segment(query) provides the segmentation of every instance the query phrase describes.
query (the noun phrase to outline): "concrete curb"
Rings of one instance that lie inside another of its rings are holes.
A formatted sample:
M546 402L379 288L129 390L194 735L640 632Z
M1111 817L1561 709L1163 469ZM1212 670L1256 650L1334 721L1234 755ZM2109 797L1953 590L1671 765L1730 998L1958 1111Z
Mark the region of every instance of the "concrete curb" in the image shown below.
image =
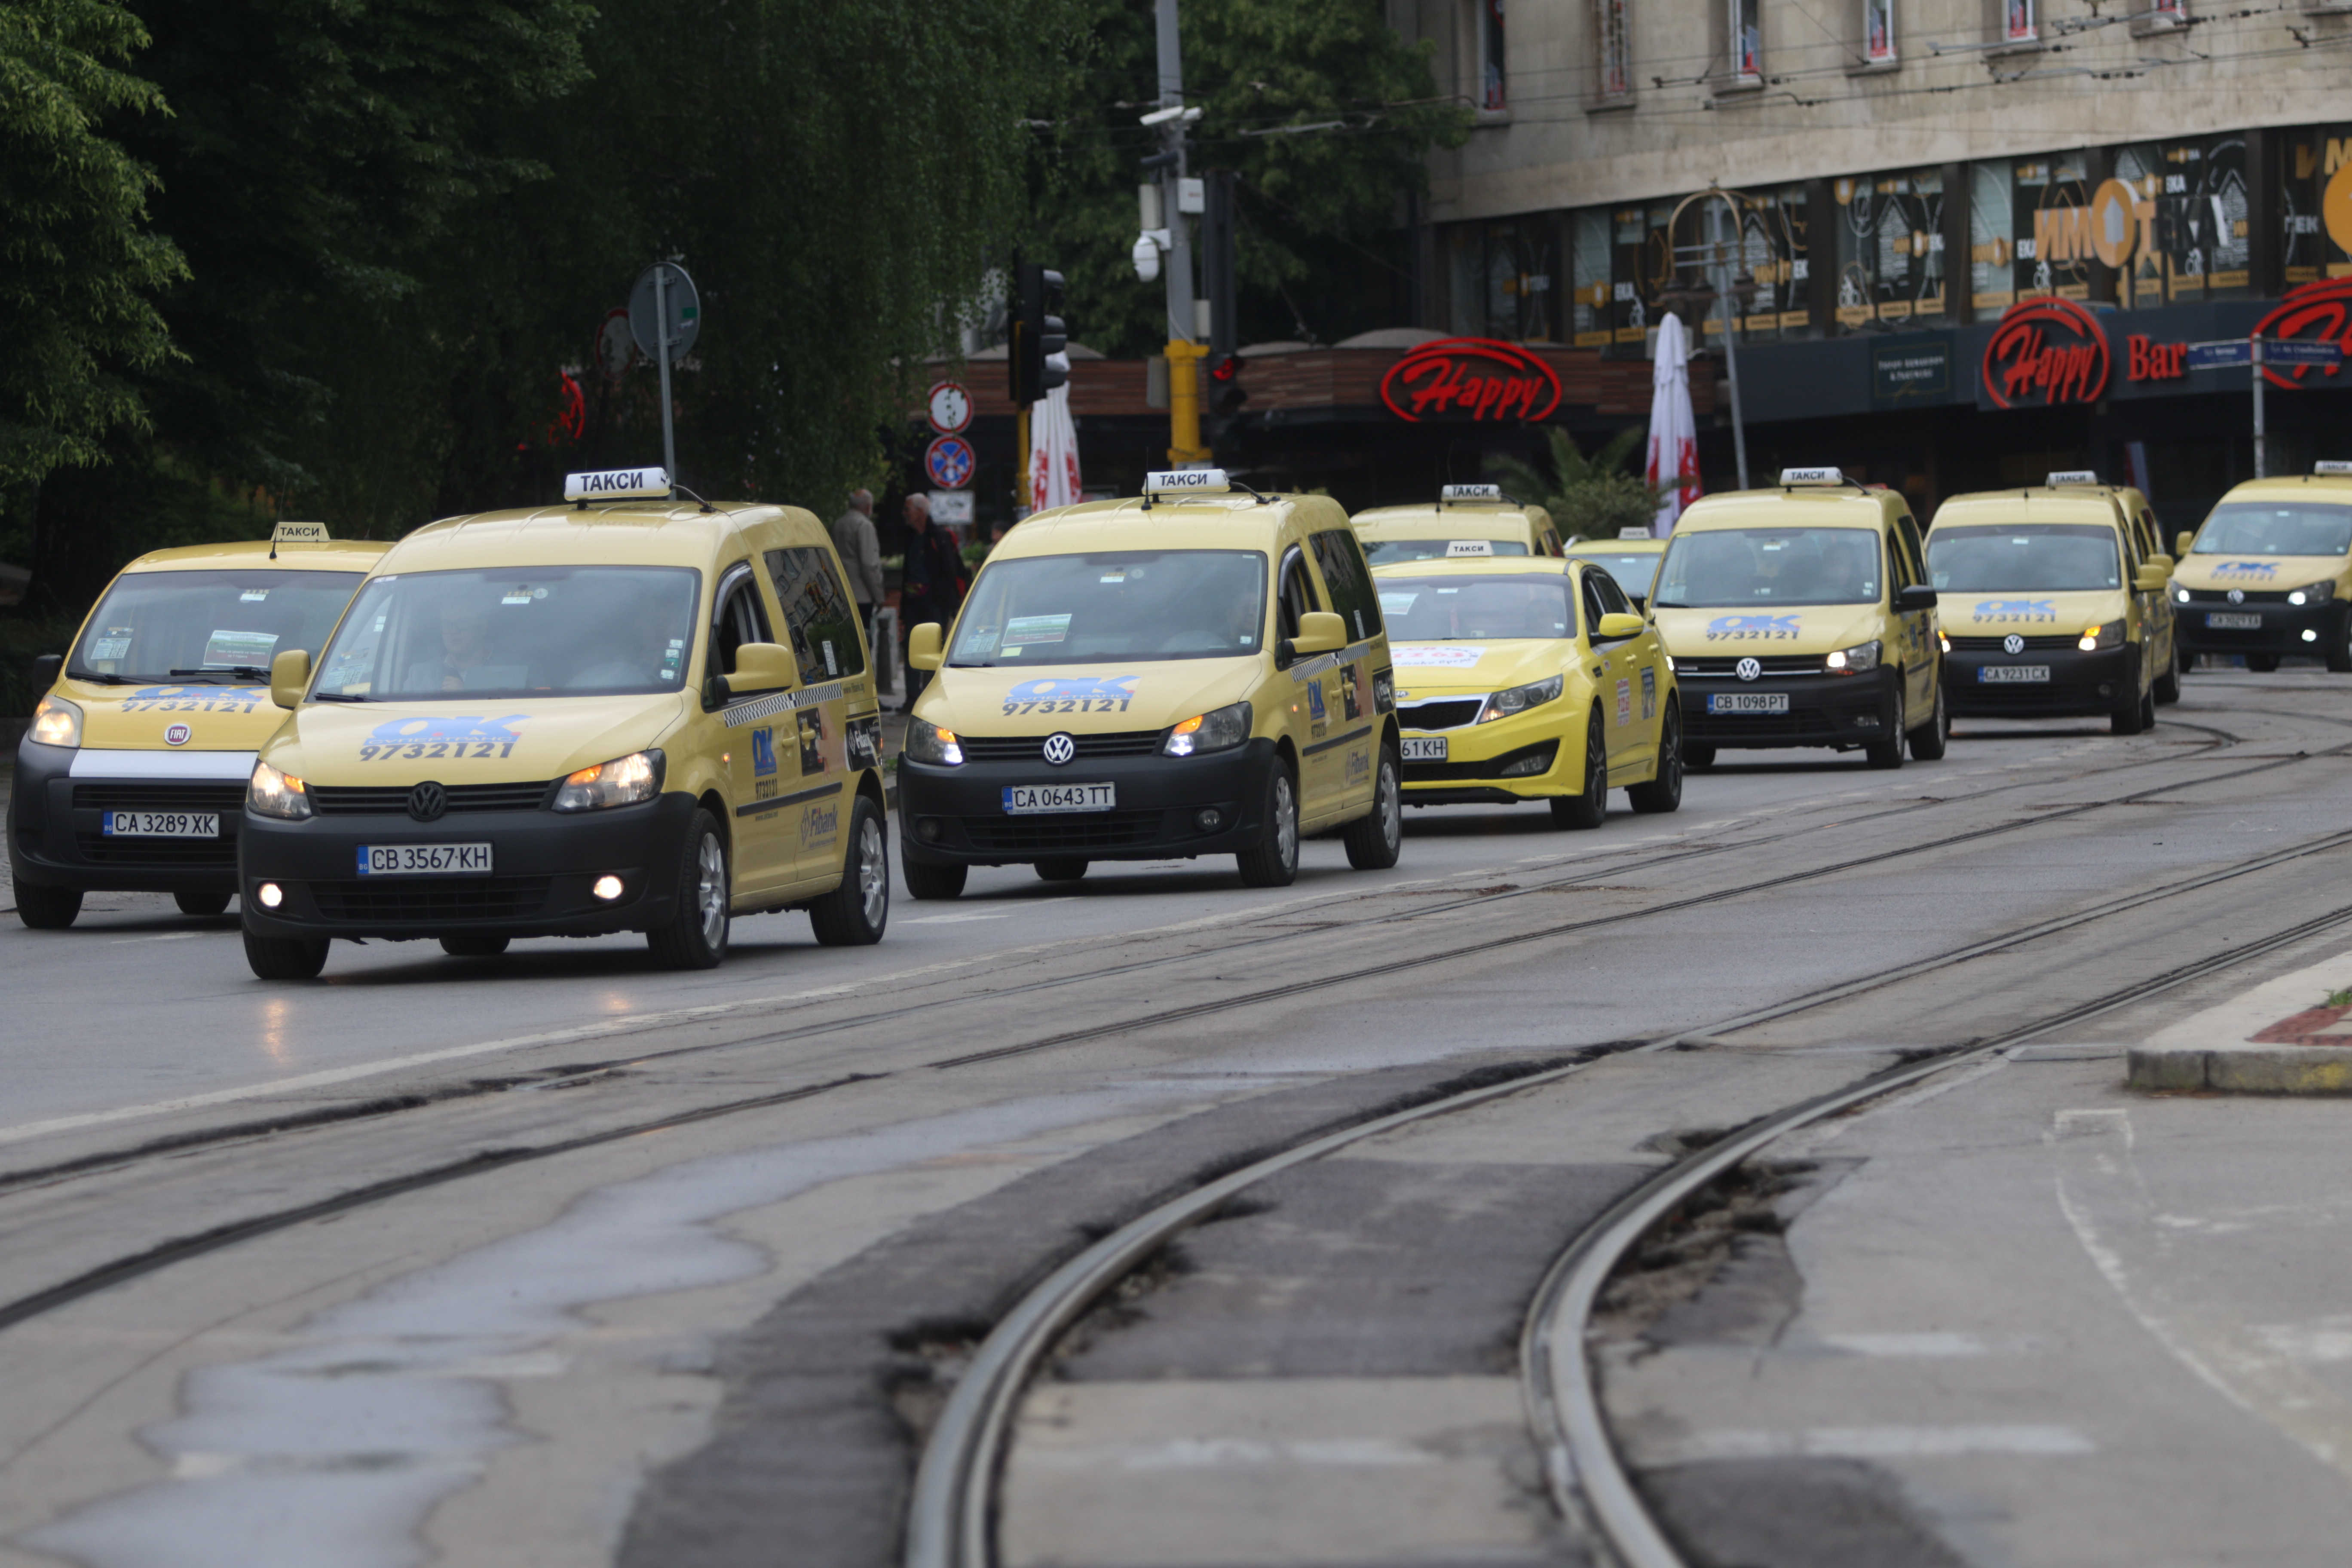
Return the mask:
M2352 988L2352 952L2347 952L2278 978L2164 1029L2127 1052L2127 1083L2137 1089L2287 1096L2352 1096L2352 1037L2338 1044L2269 1043L2252 1037L2330 995Z

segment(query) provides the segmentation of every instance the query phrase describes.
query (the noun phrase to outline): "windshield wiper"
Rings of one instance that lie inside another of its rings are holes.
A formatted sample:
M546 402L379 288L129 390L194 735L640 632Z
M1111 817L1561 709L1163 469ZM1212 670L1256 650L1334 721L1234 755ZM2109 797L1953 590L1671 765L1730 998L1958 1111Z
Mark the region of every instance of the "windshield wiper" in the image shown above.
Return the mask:
M1675 607L1691 607L1684 602L1659 598L1652 601L1653 608Z
M66 673L69 679L100 685L128 685L140 683L137 679L113 674L69 670Z
M228 667L209 667L185 669L174 668L168 673L174 678L221 677L231 681L241 680L267 683L270 678L270 671L258 666L240 665ZM209 683L221 683L216 679Z
M367 702L374 700L364 694L320 691L313 693L313 700L337 702Z

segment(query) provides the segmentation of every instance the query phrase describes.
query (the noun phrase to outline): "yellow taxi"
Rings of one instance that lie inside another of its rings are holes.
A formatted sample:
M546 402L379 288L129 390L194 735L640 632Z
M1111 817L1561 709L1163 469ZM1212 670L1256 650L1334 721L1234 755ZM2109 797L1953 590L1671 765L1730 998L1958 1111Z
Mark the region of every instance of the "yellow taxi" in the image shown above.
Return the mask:
M2168 579L2166 567L2143 553L2140 523L2110 489L2086 475L2053 474L2047 486L1954 496L1940 506L1926 540L1930 581L1939 594L1948 710L1958 716L2049 716L2104 713L2116 734L2136 734L2153 725L2160 682L2177 696L2177 676L2160 610Z
M1325 496L1266 496L1229 482L1221 469L1151 473L1140 496L1034 513L1007 534L982 569L949 637L934 623L911 629L908 663L937 671L910 714L899 770L901 857L908 889L918 900L958 897L972 865L1029 864L1046 880L1076 880L1097 860L1160 860L1232 853L1247 886L1282 887L1296 879L1301 836L1338 830L1353 867L1381 869L1396 864L1401 842L1400 759L1387 636L1370 574L1344 512Z
M274 659L270 696L288 715L252 768L238 858L247 957L264 979L315 976L333 938L435 939L453 956L494 957L514 938L640 932L664 967L709 969L725 957L732 916L805 909L821 943L862 945L883 935L889 897L877 695L856 611L825 525L800 508L677 501L666 473L656 468L570 476L565 506L448 518L410 533L380 560L316 661L299 649Z
M1560 556L1563 548L1559 532L1543 507L1522 504L1505 495L1497 484L1444 485L1437 503L1375 508L1356 514L1351 521L1372 565L1449 558Z
M1871 767L1899 768L1906 752L1925 761L1944 755L1950 731L1937 621L1937 593L1927 579L1918 529L1901 493L1850 481L1834 467L1783 469L1779 488L1706 496L1683 514L1667 546L1650 603L1682 693L1685 759L1693 769L1712 766L1719 748L1820 747L1863 751Z
M1617 538L1579 540L1565 546L1568 558L1591 561L1604 568L1638 609L1645 607L1667 542L1642 528L1622 529Z
M1588 561L1533 559L1442 560L1378 567L1373 572L1391 641L1406 805L1548 802L1557 825L1578 829L1601 826L1609 788L1624 787L1636 812L1673 812L1679 805L1684 773L1675 683L1658 637L1606 571Z
M2200 653L2243 655L2250 670L2275 670L2283 655L2321 658L2331 672L2352 672L2352 461L2319 461L2311 474L2251 480L2230 489L2195 533L2181 532L2171 593L2183 665Z
M70 927L88 891L169 891L185 914L219 915L235 894L242 798L258 748L284 717L268 700L268 666L279 651L318 648L386 544L331 541L319 522L283 522L271 541L168 549L144 554L123 568L79 629L68 654L44 656L37 664L51 681L18 748L5 834L20 921L36 930Z

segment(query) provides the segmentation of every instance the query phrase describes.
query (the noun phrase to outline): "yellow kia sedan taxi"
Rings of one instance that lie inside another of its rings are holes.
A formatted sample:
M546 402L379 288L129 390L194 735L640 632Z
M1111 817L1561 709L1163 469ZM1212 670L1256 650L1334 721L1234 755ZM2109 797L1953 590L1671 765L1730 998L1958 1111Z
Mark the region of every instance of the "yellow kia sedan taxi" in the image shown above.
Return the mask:
M1372 565L1444 558L1559 556L1563 551L1559 532L1543 507L1518 503L1504 494L1499 486L1491 483L1444 485L1437 504L1378 507L1356 514L1351 521Z
M1950 712L1959 716L2107 715L2116 734L2137 734L2153 724L2158 683L2177 678L2148 603L2160 601L2168 579L2164 566L2140 558L2136 527L2100 487L2053 484L2047 487L1955 496L1940 506L1926 541L1931 584L1938 591Z
M570 476L574 504L453 517L414 531L383 555L317 659L293 650L274 660L271 700L291 711L253 765L238 857L247 957L264 979L315 976L333 938L436 939L453 956L494 957L514 938L640 932L665 967L707 969L723 960L734 915L805 909L820 942L847 946L878 941L887 919L888 886L877 699L862 631L826 527L800 508L676 502L662 469Z
M1622 531L1616 539L1592 539L1575 541L1565 547L1568 558L1591 561L1604 568L1638 609L1646 605L1667 542L1654 536L1645 529L1633 528Z
M1031 864L1047 880L1076 880L1093 861L1189 858L1231 852L1248 886L1286 886L1296 877L1301 835L1338 830L1357 868L1392 867L1401 847L1400 766L1388 643L1370 574L1344 512L1327 497L1239 494L1218 469L1150 474L1141 499L1100 501L1036 513L1012 530L984 564L949 636L934 624L912 628L909 664L938 670L910 715L898 774L902 866L915 898L956 898L972 865Z
M2183 662L2199 653L2243 654L2249 669L2273 670L2285 654L2321 658L2331 672L2352 672L2352 461L2322 461L2310 475L2248 480L2228 491L2193 536L2183 531L2171 588Z
M279 651L320 648L384 543L328 541L321 523L279 523L276 540L169 549L142 555L121 571L80 628L69 653L38 661L52 681L19 745L5 836L20 921L37 930L71 926L89 891L171 892L184 913L217 916L235 894L242 802L257 749L285 717L268 699L268 665Z
M1685 758L1691 768L1712 766L1719 747L1863 749L1871 767L1899 768L1906 755L1937 759L1945 753L1949 728L1936 613L1938 595L1927 579L1916 525L1901 493L1847 481L1835 468L1785 469L1778 489L1706 496L1683 514L1668 544L1650 603L1682 692Z
M1623 786L1637 812L1671 812L1679 805L1682 785L1681 723L1673 676L1655 630L1636 612L1607 571L1580 560L1437 560L1374 569L1397 677L1405 799L1409 805L1547 801L1559 826L1587 829L1601 825L1608 789Z

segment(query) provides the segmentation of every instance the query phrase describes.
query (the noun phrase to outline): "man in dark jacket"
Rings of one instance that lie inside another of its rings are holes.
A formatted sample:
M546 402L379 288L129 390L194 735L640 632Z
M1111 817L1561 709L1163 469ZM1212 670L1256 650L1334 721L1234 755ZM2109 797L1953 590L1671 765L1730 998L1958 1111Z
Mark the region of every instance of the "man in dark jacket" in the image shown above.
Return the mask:
M952 535L945 529L931 526L927 496L918 492L906 497L904 515L907 535L899 604L899 626L909 635L915 626L929 622L939 623L944 631L952 623L965 587L961 558ZM908 711L929 682L930 672L908 668Z

